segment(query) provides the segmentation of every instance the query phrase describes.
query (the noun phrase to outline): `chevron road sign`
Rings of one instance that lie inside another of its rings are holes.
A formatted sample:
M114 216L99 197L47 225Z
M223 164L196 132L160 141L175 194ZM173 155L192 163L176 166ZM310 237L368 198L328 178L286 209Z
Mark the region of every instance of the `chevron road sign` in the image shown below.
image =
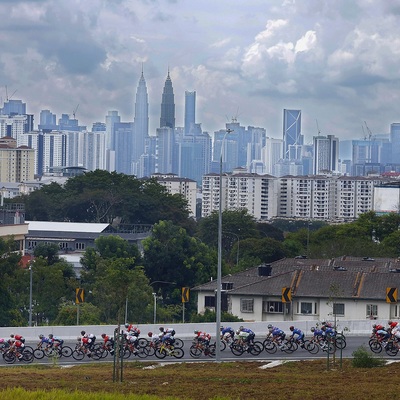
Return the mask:
M80 288L76 288L76 304L79 304L84 302L84 289Z
M284 303L291 302L292 298L291 292L291 288L289 287L283 287L282 290L282 302Z
M182 303L189 302L189 289L190 291L189 287L182 287Z
M398 291L398 289L396 288L387 288L386 291L386 302L389 303L397 303Z

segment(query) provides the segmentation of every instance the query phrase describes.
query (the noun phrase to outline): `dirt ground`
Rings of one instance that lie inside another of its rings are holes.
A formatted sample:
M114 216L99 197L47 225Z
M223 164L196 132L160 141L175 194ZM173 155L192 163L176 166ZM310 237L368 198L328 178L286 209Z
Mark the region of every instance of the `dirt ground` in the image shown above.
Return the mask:
M348 360L344 360L342 369L338 363L327 368L326 361L309 361L287 362L282 365L266 369L267 363L255 362L218 363L214 362L200 363L155 364L136 362L128 362L124 364L122 382L113 382L113 364L98 364L75 366L68 368L57 366L20 366L2 368L2 389L20 387L30 390L63 389L68 392L79 391L156 395L162 398L171 397L198 400L222 398L229 399L302 399L324 400L360 399L397 395L400 382L400 363L394 363L380 368L353 368Z

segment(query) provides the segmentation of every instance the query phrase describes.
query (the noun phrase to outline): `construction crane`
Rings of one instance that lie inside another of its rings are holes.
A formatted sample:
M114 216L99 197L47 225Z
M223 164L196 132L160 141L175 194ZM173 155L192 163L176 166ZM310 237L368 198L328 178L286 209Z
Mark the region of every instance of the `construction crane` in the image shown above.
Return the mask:
M365 127L368 134L368 139L367 138L367 136L365 136L365 140L370 140L371 140L372 136L373 136L372 133L367 124L366 121L364 121Z
M79 107L79 104L78 104L73 111L72 115L73 113L73 119L77 119L75 118L76 114L76 113Z
M5 88L6 94L6 102L8 102L13 97L17 90L13 90L15 91L10 95L12 96L8 97L8 89L6 84Z

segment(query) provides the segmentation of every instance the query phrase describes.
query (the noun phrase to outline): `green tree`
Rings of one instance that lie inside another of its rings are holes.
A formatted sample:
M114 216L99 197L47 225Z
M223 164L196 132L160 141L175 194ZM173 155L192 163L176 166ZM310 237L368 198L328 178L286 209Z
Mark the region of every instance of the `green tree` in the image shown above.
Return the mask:
M216 266L215 252L210 251L206 245L195 238L188 235L185 229L173 224L171 221L161 221L153 226L152 237L146 238L143 242L145 271L151 282L158 281L165 281L174 282L177 288L184 287L190 287L205 282L215 275L215 264ZM152 285L156 291L161 290L164 298L171 289L161 283Z
M77 322L77 305L72 302L65 302L60 304L57 316L54 321L54 325L75 325ZM95 306L91 303L85 302L79 305L79 323L83 325L99 325L101 322L100 315L101 311Z

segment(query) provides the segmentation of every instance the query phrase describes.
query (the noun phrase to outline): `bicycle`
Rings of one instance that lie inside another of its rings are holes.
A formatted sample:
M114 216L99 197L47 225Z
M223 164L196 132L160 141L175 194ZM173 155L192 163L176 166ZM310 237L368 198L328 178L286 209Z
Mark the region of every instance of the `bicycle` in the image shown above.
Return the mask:
M247 352L255 356L259 355L262 351L263 349L263 345L261 342L257 341L248 343L242 339L235 339L233 343L230 348L231 348L232 353L236 356L240 356L245 352Z
M179 359L183 357L184 356L184 352L182 348L176 348L168 343L162 343L160 347L155 350L155 356L160 359L164 358L168 355Z
M58 358L63 357L69 357L72 355L73 351L71 347L62 345L57 345L49 344L43 349L44 355L45 355L49 358L54 357Z
M321 350L330 354L334 353L336 348L333 341L332 341L321 336L314 336L311 340L305 341L305 349L312 354L316 354Z
M198 358L203 354L210 357L215 357L216 351L216 344L214 343L210 345L207 345L203 342L194 340L190 348L190 355L195 358Z
M293 341L283 339L279 337L267 337L262 344L263 349L268 353L273 354L277 352L278 348L282 351L287 353L291 353L297 349L295 346Z
M234 342L234 338L230 335L225 336L221 335L220 340L220 351L224 351L227 347L231 347Z
M15 348L11 346L3 353L3 358L6 363L9 364L15 363L16 359L17 360L21 362L30 363L32 362L34 358L33 353L31 350L27 349L24 348L20 351Z
M72 357L76 360L81 360L86 356L95 360L99 360L102 356L102 355L99 344L95 344L90 350L90 348L79 343L78 343L75 348L72 352Z

